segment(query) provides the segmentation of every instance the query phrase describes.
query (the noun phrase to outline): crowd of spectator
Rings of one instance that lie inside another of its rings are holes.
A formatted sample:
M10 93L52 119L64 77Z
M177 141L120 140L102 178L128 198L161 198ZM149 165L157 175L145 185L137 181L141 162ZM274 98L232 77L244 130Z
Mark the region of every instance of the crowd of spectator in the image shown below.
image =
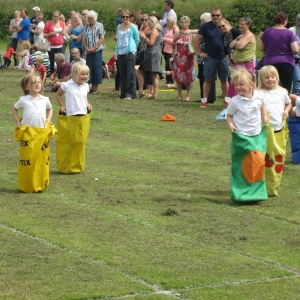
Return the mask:
M115 59L117 70L115 78L115 92L120 99L130 99L146 97L158 99L159 78L166 76L166 88L177 88L179 102L182 100L182 90L186 90L186 101L191 100L191 87L195 77L194 56L198 65L198 75L201 107L205 107L216 100L215 81L219 77L223 97L233 97L236 93L234 85L230 83L230 71L242 67L251 72L256 73L256 38L251 31L252 20L250 16L241 16L237 28L233 28L224 17L221 9L216 7L200 16L201 25L199 29L191 29L189 16L183 16L178 21L173 0L165 0L163 4L165 13L162 17L155 11L145 14L141 10L117 9L115 37L116 45ZM83 10L82 13L71 11L68 21L57 9L53 12L51 20L44 22L44 16L39 7L33 7L31 20L25 7L15 12L9 26L11 41L4 56L4 67L9 69L12 55L15 68L29 72L39 70L36 57L43 56L42 63L46 70L46 76L51 79L47 84L55 91L59 86L59 82L63 81L71 74L71 62L83 62L89 67L90 73L89 81L90 93L97 95L104 76L109 76L107 65L103 62L102 55L104 47L105 25L98 21L98 14L92 10ZM278 71L281 85L289 92L293 89L293 94L299 94L300 82L300 55L299 51L300 39L300 14L296 18L297 26L287 29L288 17L285 12L278 12L274 18L274 26L265 30L260 39L259 47L264 55L262 65L273 65ZM162 58L166 69L162 71ZM49 48L45 51L45 43ZM103 65L107 67L103 73ZM41 63L41 57L37 59Z

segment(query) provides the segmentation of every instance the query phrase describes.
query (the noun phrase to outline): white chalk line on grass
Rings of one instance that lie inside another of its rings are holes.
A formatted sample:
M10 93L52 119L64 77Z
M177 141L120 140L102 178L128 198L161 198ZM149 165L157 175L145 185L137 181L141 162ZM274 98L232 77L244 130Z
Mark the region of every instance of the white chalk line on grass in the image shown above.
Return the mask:
M130 279L130 280L138 282L152 289L154 291L149 294L167 294L171 296L178 297L182 298L181 295L173 290L165 290L156 284L152 284L138 277L128 273L120 268L114 267L108 264L102 260L95 259L80 252L57 245L52 242L34 235L25 232L21 230L7 225L0 222L0 226L5 229L11 231L16 234L18 234L37 241L49 247L57 249L73 256L80 257L78 258L84 259L92 263L98 264L106 267L110 269L114 272L117 272ZM142 293L138 293L137 295L142 295ZM126 296L125 294L121 297Z
M107 209L101 208L92 204L88 204L79 202L75 200L72 200L62 194L49 193L52 195L65 201L65 202L85 207L91 208L95 210L102 211L103 213L112 215L122 219L136 223L145 226L157 229L162 230L167 233L191 239L192 237L186 234L175 232L169 232L163 227L158 226L148 222L142 221L136 218L127 216ZM228 248L218 244L205 241L202 241L202 243L215 247L222 250L237 254L241 256L250 258L257 261L265 263L290 272L294 274L285 278L291 278L300 276L300 271L287 266L282 265L274 261L263 259L247 253L241 252L235 249ZM238 210L244 213L246 212L251 214L254 212L245 211L239 208L233 207L223 204L224 205ZM114 175L111 175L102 173L102 175L111 176L118 179L123 180ZM263 278L261 279L254 279L257 280L272 280L272 278ZM141 185L147 187L154 189L157 189L152 186L148 186L145 184ZM242 284L244 280L239 281L234 281L234 285L240 282ZM189 194L188 195L189 198L196 198ZM186 197L186 194L176 193ZM203 200L217 204L213 201L207 200ZM277 221L283 221L280 219L274 219ZM70 254L74 250L68 250ZM83 257L86 256L83 254L79 254ZM263 216L268 218L268 216L262 215ZM144 282L141 278L140 281ZM228 285L231 283L225 283ZM184 287L180 288L184 290ZM188 287L189 290L192 287ZM285 223L289 223L285 221ZM77 253L76 251L73 253ZM12 182L11 180L8 181ZM123 273L126 274L126 272Z

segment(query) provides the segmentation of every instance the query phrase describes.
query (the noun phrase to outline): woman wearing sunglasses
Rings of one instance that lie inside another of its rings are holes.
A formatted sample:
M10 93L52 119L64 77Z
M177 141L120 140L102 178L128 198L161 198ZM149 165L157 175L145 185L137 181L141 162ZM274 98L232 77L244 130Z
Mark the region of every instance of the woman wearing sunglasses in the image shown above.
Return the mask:
M132 12L128 10L123 10L121 17L124 22L117 27L117 45L116 49L120 80L120 86L121 90L120 99L124 99L128 100L136 98L136 82L135 59L135 53L140 40L138 30L136 26L130 22L130 19Z
M234 66L232 55L233 55L233 51L230 47L231 42L237 38L242 34L240 30L235 28L231 27L230 23L224 18L223 18L218 21L217 26L219 30L223 33L222 39L225 51L226 58L228 61L230 67ZM236 94L234 85L230 83L227 96L232 97Z

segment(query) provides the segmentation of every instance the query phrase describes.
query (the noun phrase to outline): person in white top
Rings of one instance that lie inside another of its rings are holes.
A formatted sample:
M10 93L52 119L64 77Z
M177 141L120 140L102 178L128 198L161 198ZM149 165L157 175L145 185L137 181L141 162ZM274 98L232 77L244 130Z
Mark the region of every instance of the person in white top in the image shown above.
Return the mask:
M43 21L43 17L44 17L42 13L38 13L40 14L37 14L36 19L37 24L35 28L36 29L31 29L31 33L35 34L34 35L34 44L38 44L43 40L44 36L44 32L45 23Z
M75 115L85 115L92 110L92 106L88 101L87 96L89 92L89 86L86 82L89 76L89 68L87 65L80 62L76 62L72 67L71 79L63 83L59 89L56 94L56 98L59 105L61 114L77 116ZM63 94L65 94L65 103L63 102L62 97Z
M20 83L22 89L23 89L25 96L21 96L18 101L13 105L12 111L13 117L16 123L16 127L19 128L23 125L38 128L46 128L46 122L50 122L53 114L53 110L49 98L44 96L40 94L43 90L43 84L41 79L39 75L35 73L28 73L21 78ZM20 121L18 114L18 109L23 109L22 120Z
M270 124L274 131L277 132L281 130L283 126L284 119L286 119L292 106L287 90L279 86L279 75L277 69L273 66L269 65L264 67L259 71L258 80L258 92L262 94L267 111L269 115L270 120Z
M165 0L164 3L164 8L166 12L161 20L159 20L159 23L163 29L163 34L164 36L167 31L167 20L169 16L173 16L175 18L175 22L177 22L177 15L173 9L174 7L174 2L171 0Z
M232 72L231 79L235 86L238 95L234 96L231 100L228 106L227 111L227 118L226 118L230 131L235 131L239 134L250 136L258 135L261 131L261 124L267 122L267 115L263 97L260 92L259 94L255 89L256 82L254 74L244 68L238 68Z
M72 48L71 51L71 55L73 59L71 62L72 65L77 62L81 62L85 64L86 64L86 60L82 58L81 58L80 54L80 50L77 48Z

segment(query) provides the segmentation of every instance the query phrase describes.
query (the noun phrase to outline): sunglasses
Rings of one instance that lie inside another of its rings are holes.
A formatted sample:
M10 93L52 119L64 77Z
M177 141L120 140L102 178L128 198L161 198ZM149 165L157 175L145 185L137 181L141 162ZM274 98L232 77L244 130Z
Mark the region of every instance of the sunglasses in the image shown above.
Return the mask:
M211 14L212 17L217 17L221 16L221 14Z
M149 19L141 19L141 21L147 21Z
M219 28L217 29L225 28L225 25L221 25L217 27Z
M122 16L122 18L129 18L129 16Z

